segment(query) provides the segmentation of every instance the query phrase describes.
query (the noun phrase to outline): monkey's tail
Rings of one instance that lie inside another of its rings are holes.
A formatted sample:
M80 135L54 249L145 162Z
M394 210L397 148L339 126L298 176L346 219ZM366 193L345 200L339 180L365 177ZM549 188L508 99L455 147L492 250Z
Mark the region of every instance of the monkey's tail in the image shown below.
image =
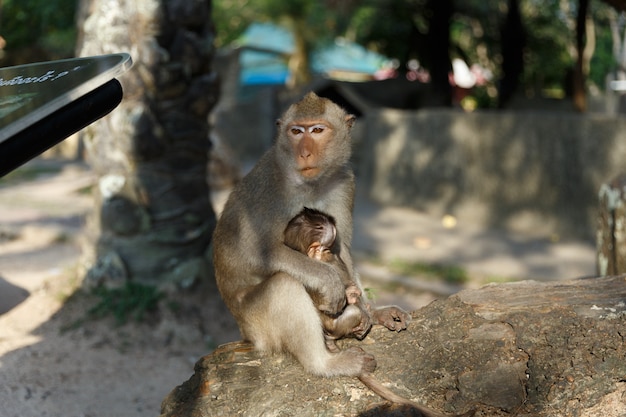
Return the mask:
M449 415L437 412L399 395L395 393L385 386L370 373L364 373L358 376L358 379L375 393L384 399L393 403L411 406L416 409L425 417L453 417ZM474 415L475 410L471 410L461 415L460 415L454 417L470 417Z

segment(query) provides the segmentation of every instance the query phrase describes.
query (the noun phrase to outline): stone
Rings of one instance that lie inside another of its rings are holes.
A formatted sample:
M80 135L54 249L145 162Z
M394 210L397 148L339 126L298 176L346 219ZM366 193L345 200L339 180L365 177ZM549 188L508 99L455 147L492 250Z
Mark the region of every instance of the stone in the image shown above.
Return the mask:
M474 409L479 416L511 416L555 417L576 415L613 416L626 415L626 404L615 399L623 398L625 387L626 357L626 276L613 276L544 283L530 281L486 286L476 290L464 290L444 300L439 300L411 314L413 319L407 331L396 333L376 326L363 341L349 340L340 341L341 349L357 345L377 357L378 367L373 375L396 393L440 412L458 414ZM237 342L224 345L199 360L190 379L173 389L162 403L161 417L258 416L419 416L414 408L385 402L353 377L323 378L309 374L291 357L282 355L262 356L247 343Z

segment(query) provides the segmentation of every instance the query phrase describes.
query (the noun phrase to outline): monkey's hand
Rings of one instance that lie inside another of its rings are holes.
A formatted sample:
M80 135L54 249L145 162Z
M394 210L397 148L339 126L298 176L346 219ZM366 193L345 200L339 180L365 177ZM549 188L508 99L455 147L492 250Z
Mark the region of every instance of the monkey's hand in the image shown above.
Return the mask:
M390 330L393 330L399 332L406 329L409 322L410 322L411 318L410 314L397 306L388 306L386 307L382 307L375 309L372 313L372 318L375 324L379 324L384 326Z
M323 259L325 248L320 242L313 242L309 247L307 251L307 257L321 261L323 260Z
M360 289L355 283L351 281L346 285L345 290L346 297L348 305L352 305L358 303L362 294Z

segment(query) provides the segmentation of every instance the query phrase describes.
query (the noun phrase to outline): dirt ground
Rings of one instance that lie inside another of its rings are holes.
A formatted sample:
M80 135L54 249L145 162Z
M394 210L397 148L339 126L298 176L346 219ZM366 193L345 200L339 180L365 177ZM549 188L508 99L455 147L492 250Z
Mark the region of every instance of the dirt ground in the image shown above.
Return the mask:
M79 283L81 229L93 202L84 190L93 185L92 173L82 164L35 161L39 175L28 179L0 179L0 382L0 417L30 417L53 416L76 417L158 416L161 401L170 390L192 376L194 362L218 345L238 338L238 332L231 318L225 314L215 291L177 295L181 308L175 311L164 307L145 322L116 326L112 319L85 321L73 326L94 302L94 297L74 294ZM594 273L593 246L587 242L563 242L555 244L545 239L526 238L464 227L449 228L436 219L409 210L381 208L358 201L355 219L355 256L366 286L377 287L378 304L393 302L412 310L461 289L444 283L397 276L379 264L369 261L373 257L387 259L396 255L432 262L457 261L476 277L492 276L541 279L570 278ZM484 282L480 278L466 285L477 286Z
M63 416L72 417L154 416L159 414L160 402L169 391L192 374L193 365L200 356L209 352L215 345L238 338L238 333L227 317L204 323L203 318L212 314L211 297L201 300L196 293L181 296L187 303L177 314L164 312L142 324L132 321L126 326L116 326L113 320L87 321L69 330L62 331L85 316L85 311L95 303L93 297L71 296L78 284L81 230L86 213L93 203L88 194L79 192L93 183L92 175L83 165L67 163L55 174L56 167L45 164L37 170L53 170L32 179L0 186L0 315L0 389L0 416L7 417ZM207 304L200 314L203 303Z

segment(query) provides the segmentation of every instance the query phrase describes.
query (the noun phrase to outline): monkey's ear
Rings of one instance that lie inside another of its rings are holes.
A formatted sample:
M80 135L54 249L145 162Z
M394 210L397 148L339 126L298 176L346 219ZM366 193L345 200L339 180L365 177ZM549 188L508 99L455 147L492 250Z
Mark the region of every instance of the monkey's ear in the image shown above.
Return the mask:
M276 123L276 126L280 126L282 125L282 121L281 119L277 119L275 123Z
M356 119L357 118L353 115L346 115L345 120L346 123L349 128L352 128L353 125Z

